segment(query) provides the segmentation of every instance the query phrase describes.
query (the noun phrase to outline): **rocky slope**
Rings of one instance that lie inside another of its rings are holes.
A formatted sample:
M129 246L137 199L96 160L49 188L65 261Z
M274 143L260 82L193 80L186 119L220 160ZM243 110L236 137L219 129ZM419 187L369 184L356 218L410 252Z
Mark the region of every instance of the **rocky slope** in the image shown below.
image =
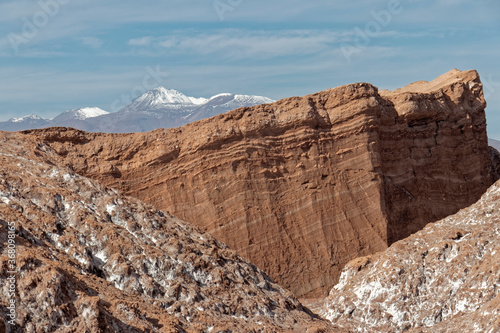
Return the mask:
M15 300L15 325L7 324L10 332L293 332L326 332L335 331L327 322L316 318L295 299L293 295L275 283L258 268L239 257L233 250L192 226L135 199L123 196L115 190L78 175L68 168L56 166L52 161L58 161L59 157L50 147L42 143L35 145L14 133L0 132L0 282L0 331L4 331L5 324L11 320L9 316L11 300ZM15 247L15 259L10 256Z
M268 273L278 282L302 297L325 296L338 279L342 268L349 260L386 249L388 245L422 228L429 222L436 221L474 203L497 178L488 147L482 86L477 72L454 70L431 82L419 82L397 91L381 91L367 83L355 83L303 97L288 98L271 104L239 109L175 129L133 134L92 134L60 128L26 132L24 140L48 144L77 172L103 182L199 226L227 244Z
M370 256L356 259L349 263L343 271L339 284L333 288L322 312L325 317L347 329L357 332L500 332L500 180L474 205L438 222L429 224L426 228L404 240L395 243L386 251Z

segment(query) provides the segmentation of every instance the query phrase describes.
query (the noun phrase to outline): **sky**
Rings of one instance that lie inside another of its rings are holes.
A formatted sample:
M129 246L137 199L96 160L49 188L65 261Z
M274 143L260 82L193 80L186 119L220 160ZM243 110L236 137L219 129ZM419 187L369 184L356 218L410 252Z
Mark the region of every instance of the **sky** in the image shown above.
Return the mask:
M265 96L275 99L304 95L353 82L369 82L382 89L394 89L419 80L430 80L455 68L462 70L476 69L481 77L488 106L486 110L489 136L500 141L500 0L360 0L356 1L312 0L263 1L259 0L84 0L2 0L0 4L0 121L31 114L51 118L66 110L94 105L112 113L146 91L160 86L181 91L189 96L208 97L224 92Z

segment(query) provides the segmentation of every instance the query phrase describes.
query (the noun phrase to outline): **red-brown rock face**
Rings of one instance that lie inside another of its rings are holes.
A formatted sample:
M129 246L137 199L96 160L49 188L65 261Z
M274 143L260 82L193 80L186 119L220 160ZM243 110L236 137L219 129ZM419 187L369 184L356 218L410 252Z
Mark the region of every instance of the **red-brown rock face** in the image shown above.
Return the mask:
M323 295L337 282L343 265L351 259L383 250L390 244L422 228L425 224L447 216L475 202L495 180L487 141L482 86L476 71L461 72L454 70L431 82L420 82L393 92L381 91L369 84L361 83L344 86L307 96L285 99L272 104L240 109L175 129L123 135L95 134L60 128L26 132L26 138L45 143L54 148L76 172L99 180L203 228L267 272L273 279L300 296L312 297Z
M476 204L436 223L431 223L422 230L404 240L399 241L383 252L370 256L353 260L345 268L339 283L332 290L321 312L326 318L352 332L483 332L500 332L500 181L491 187Z
M275 332L337 332L328 322L316 318L298 302L292 294L273 282L268 276L209 235L136 199L127 197L94 181L76 174L67 168L56 166L46 160L58 160L51 148L42 144L35 146L23 140L21 135L2 132L0 138L0 291L0 332L27 332Z

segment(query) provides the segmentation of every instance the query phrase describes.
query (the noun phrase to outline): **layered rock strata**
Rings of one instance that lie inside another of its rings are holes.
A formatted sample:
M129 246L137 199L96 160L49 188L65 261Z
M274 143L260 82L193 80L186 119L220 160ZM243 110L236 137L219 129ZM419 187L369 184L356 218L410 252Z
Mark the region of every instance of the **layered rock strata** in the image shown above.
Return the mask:
M98 180L201 227L267 272L273 279L303 298L325 295L338 280L342 267L351 259L384 250L392 243L422 228L427 224L454 213L476 201L496 179L488 147L482 85L476 72L454 70L431 82L419 82L395 91L381 91L367 83L356 83L301 97L293 97L270 104L241 109L174 129L119 135L89 133L61 128L24 132L25 139L48 144L78 173Z
M409 237L392 245L388 250L371 256L355 259L344 268L339 284L333 288L322 311L322 315L352 332L500 332L500 180L489 189L476 204L438 222L430 224L424 229Z
M28 144L17 135L3 132L0 137L0 290L0 331L15 332L290 332L335 332L328 323L315 317L297 301L292 294L273 282L267 275L211 236L186 223L136 199L124 196L115 190L78 175L67 168L53 165L57 157L50 147L41 143L35 146Z

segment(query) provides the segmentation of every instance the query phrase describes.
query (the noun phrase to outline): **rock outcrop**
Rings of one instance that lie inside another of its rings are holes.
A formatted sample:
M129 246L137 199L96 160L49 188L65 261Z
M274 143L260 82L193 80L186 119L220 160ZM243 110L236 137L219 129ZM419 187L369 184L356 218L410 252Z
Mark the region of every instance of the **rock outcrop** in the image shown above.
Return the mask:
M388 250L374 255L353 260L344 268L339 284L333 288L321 313L336 324L355 332L500 332L500 180L489 189L476 204L438 222L430 224L424 229L409 237L392 245Z
M96 134L61 128L24 132L24 140L48 144L78 173L98 180L201 227L264 270L275 280L301 297L325 296L338 279L343 266L351 259L384 250L389 245L434 222L476 202L497 177L493 169L486 133L485 106L481 83L477 72L454 70L431 82L419 82L395 91L381 91L367 83L351 84L307 96L284 99L275 103L240 109L174 129L132 134Z
M45 144L32 145L17 134L2 132L0 138L0 283L0 332L17 332L293 332L336 332L328 322L314 317L292 294L273 282L267 275L211 236L186 223L136 199L127 197L94 181L75 174L72 170L53 164L59 157Z

